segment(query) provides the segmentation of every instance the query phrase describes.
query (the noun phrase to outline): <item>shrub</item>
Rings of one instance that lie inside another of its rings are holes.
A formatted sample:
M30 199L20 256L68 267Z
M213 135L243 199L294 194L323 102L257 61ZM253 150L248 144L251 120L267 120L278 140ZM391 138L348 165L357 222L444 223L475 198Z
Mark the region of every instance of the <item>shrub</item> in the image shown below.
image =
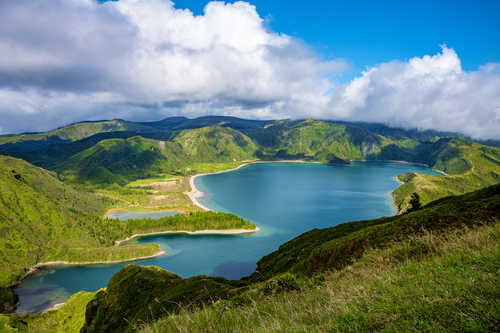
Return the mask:
M268 280L263 284L263 292L267 295L285 291L298 290L299 286L296 276L293 274L288 272Z

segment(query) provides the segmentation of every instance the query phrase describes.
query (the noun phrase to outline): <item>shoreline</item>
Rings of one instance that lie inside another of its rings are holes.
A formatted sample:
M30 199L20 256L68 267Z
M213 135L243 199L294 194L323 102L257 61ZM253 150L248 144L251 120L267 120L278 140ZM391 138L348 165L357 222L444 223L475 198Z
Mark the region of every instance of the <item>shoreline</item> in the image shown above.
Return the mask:
M103 265L110 265L133 261L143 260L150 259L161 256L166 254L165 250L161 249L160 251L155 254L148 256L137 257L128 259L124 259L107 261L83 262L56 261L38 263L31 267L25 275L20 279L18 283L22 282L25 278L39 270L46 267L57 266L80 266Z
M245 162L237 167L230 169L209 173L202 173L191 176L189 180L191 191L187 192L184 192L196 206L206 211L213 211L209 208L200 203L197 198L204 196L204 192L201 191L196 187L194 182L197 177L208 175L224 173L234 171L242 168L246 166L251 164L270 163L304 163L327 164L322 162L317 161L295 160L287 160L265 161L260 160L258 161ZM378 160L372 162L400 163L410 165L412 164L426 167L432 170L430 166L424 163L412 162L405 161L401 160ZM394 191L402 185L405 184L398 179L399 175L394 177L394 180L398 182L399 186L393 191L390 194L392 198L392 205L395 209L395 216L400 214L399 210L395 203L394 195ZM440 170L434 170L438 173L445 176L449 176L446 173ZM366 160L350 160L350 162L371 162Z
M162 231L140 234L135 234L122 240L115 242L115 246L117 246L124 242L130 241L135 238L141 238L141 237L158 235L167 234L176 234L199 235L213 235L217 234L222 235L237 235L254 233L260 231L259 226L254 229L231 229L211 230L207 230L189 231L185 230L171 231L172 230L166 231Z
M191 189L188 193L188 191L184 192L190 199L194 205L206 211L213 211L213 210L205 206L198 201L197 198L202 197L205 192L201 191L196 187L194 182L197 177L208 175L219 174L238 170L248 165L254 164L277 163L302 163L323 164L322 162L316 161L294 160L283 160L269 161L257 160L259 161L242 162L244 163L234 168L214 172L202 173L191 176L190 177L189 181Z
M17 284L33 273L45 267L56 266L79 266L102 265L110 265L122 263L155 258L167 254L165 250L162 249L158 252L149 256L136 257L127 259L114 260L108 261L82 262L54 261L38 263L32 266L19 281ZM260 231L259 226L254 229L234 229L212 230L207 230L189 231L185 230L171 231L163 231L140 234L135 234L122 240L116 241L114 246L119 246L121 243L129 241L136 238L140 238L145 236L149 236L167 234L177 234L200 235L213 235L217 234L224 235L241 235L254 233Z

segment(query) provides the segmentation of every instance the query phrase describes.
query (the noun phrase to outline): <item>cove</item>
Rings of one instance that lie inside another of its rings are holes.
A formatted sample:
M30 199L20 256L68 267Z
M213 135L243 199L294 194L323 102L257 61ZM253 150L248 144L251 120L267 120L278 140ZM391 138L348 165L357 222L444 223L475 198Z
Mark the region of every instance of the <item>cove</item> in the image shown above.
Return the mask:
M184 277L205 274L237 279L254 272L256 262L265 255L275 250L283 243L310 229L334 226L343 222L375 218L395 214L390 193L398 186L395 176L408 172L420 172L436 174L426 167L412 164L380 162L354 162L349 165L328 165L312 163L265 163L251 164L233 171L195 178L195 186L205 194L199 200L202 204L214 210L234 213L251 221L262 229L259 233L247 235L196 235L192 236L177 234L141 237L137 242L142 243L155 242L168 252L165 256L134 262L141 265L156 265ZM45 268L26 278L14 289L19 298L18 313L31 312L40 312L58 303L64 302L70 295L82 290L93 291L106 286L112 276L128 263L112 265L72 266Z

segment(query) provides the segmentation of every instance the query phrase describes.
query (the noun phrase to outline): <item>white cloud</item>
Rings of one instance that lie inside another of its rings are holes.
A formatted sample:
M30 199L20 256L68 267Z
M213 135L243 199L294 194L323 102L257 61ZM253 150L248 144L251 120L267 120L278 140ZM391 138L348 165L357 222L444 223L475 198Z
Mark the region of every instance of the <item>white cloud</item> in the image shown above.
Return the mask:
M251 118L322 118L382 122L398 126L460 131L474 136L500 138L500 64L489 64L473 72L462 71L460 60L454 50L444 47L441 53L432 56L416 57L406 62L394 61L367 69L361 75L345 85L334 86L329 79L332 75L340 73L348 67L344 61L323 59L304 43L290 36L267 30L255 7L245 1L228 4L221 2L209 2L200 16L188 10L177 9L171 0L122 0L100 4L93 0L17 0L0 1L0 126L4 132L50 129L70 122L89 119L120 118L135 120L152 120L171 115L197 116L207 114L223 114Z
M382 64L364 71L360 77L345 85L337 88L331 97L330 107L324 116L352 120L379 122L410 128L435 129L446 131L458 131L475 137L488 138L500 138L500 64L490 64L471 72L463 71L460 60L453 49L442 46L442 52L433 56L415 57L406 62L396 61Z
M327 98L321 96L332 86L327 77L346 69L346 64L340 60L324 61L305 45L292 37L267 30L255 7L246 2L227 4L223 2L209 2L202 15L196 16L188 10L176 9L170 0L123 0L102 4L89 0L53 0L49 2L41 0L20 0L0 5L0 53L9 54L8 60L0 61L0 90L8 107L0 109L3 119L19 119L4 126L6 130L39 130L62 125L62 119L80 120L84 117L103 118L102 104L92 113L93 102L86 106L74 103L101 94L108 94L120 101L112 117L132 116L136 119L165 115L171 113L194 115L206 113L235 113L246 117L283 115L283 109L291 116L300 111L297 106L326 104ZM142 110L129 105L147 105ZM35 117L41 121L24 122ZM58 115L66 107L63 118ZM26 93L26 98L18 98Z

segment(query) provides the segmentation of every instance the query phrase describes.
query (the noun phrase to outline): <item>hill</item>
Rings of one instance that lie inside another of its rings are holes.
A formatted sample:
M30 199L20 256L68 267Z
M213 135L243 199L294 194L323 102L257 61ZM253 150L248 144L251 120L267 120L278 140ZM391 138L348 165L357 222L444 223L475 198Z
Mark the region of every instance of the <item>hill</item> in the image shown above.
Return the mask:
M89 193L79 192L55 178L51 172L31 165L24 161L10 157L0 156L0 254L2 258L0 265L0 291L2 312L12 307L12 292L7 288L24 275L28 269L37 263L58 260L81 261L93 261L107 258L112 260L151 255L159 251L157 247L128 246L123 248L111 247L116 239L120 239L125 233L120 226L110 223L103 223L101 216L111 203L105 198Z
M279 316L279 306L272 310L265 303L269 301L282 305L282 298L277 293L305 288L297 292L309 298L323 284L313 285L328 278L333 284L332 275L371 256L377 258L372 253L390 253L394 268L407 269L408 262L414 260L412 271L406 272L404 278L409 280L422 276L428 271L440 269L432 265L439 247L447 247L450 239L460 243L470 236L458 236L476 229L487 234L480 236L490 247L478 249L475 253L482 259L470 258L471 262L490 259L490 262L478 262L476 266L485 282L477 287L480 293L487 292L487 287L495 284L487 276L499 261L498 240L487 238L498 232L498 223L500 216L500 184L467 195L445 198L434 202L417 211L390 218L347 223L332 228L312 230L284 244L276 251L258 262L256 272L244 281L251 284L237 284L228 289L220 288L208 302L195 293L200 287L185 287L190 279L179 281L176 287L165 287L162 292L149 292L141 289L139 306L133 311L134 305L127 302L138 297L126 290L132 290L137 276L147 273L151 268L133 267L125 268L115 276L125 288L110 288L87 306L85 332L100 332L109 325L122 325L114 328L131 329L126 322L137 322L137 317L148 322L162 313L152 310L151 305L156 298L158 304L153 307L162 308L167 324L158 324L158 331L171 331L161 326L174 328L168 325L176 320L193 329L186 317L193 315L201 321L197 330L231 331L234 327L230 320L236 320L235 326L241 321L226 312L234 311L241 314L245 310L240 307L250 306L255 312L265 308L277 315L274 319L279 321L280 328L287 327L286 317ZM494 317L494 300L499 291L497 287L491 290L480 307ZM445 280L449 273L461 285L466 283L452 268L441 276L437 276L438 284L433 287L451 284ZM455 325L461 326L474 324L483 329L494 326L496 321L486 318L475 323L471 319ZM169 295L162 304L162 293L169 294L184 287L183 299L182 303L173 304ZM454 312L447 315L448 319L459 315L460 300L447 299ZM95 314L116 313L125 314L120 308L128 304L125 317L108 317L97 318ZM325 316L321 306L316 313L311 313L309 318L313 321L315 316ZM439 258L445 261L461 257L450 249L447 253L452 255L448 258ZM455 288L456 297L468 297L463 290ZM300 305L306 307L299 294L292 296ZM198 312L199 303L208 305L202 313ZM461 247L465 254L471 245L461 243ZM410 292L410 282L406 282L404 293ZM168 315L180 312L182 316L177 319ZM466 306L467 311L481 311L477 308ZM222 315L228 319L221 323L217 318ZM374 269L372 262L365 265L366 269ZM191 304L195 308L185 308L184 304ZM315 283L307 279L315 275ZM231 299L227 301L214 302L218 299ZM424 271L418 273L419 266ZM430 284L424 288L433 288ZM148 314L143 313L149 307ZM430 322L422 325L434 325ZM270 299L265 296L275 295Z
M442 172L442 176L433 176L424 174L412 173L401 175L397 178L404 184L394 191L393 195L400 212L410 207L409 201L412 193L418 193L421 204L426 204L436 199L451 195L456 195L469 192L493 184L500 183L500 149L458 139L442 140L435 143L433 149L426 155L434 169Z
M4 135L0 136L0 144L3 152L28 152L38 150L52 144L62 144L76 141L101 133L123 131L129 131L137 133L146 132L154 132L159 130L157 128L146 123L131 122L118 119L117 120L93 121L80 122L54 130L46 132L34 133L28 133L17 135Z
M0 155L0 254L2 258L0 262L0 312L11 311L16 300L10 288L15 283L34 265L44 262L60 261L77 262L94 262L124 260L154 255L160 252L159 246L155 244L144 245L130 244L114 246L116 241L124 239L134 234L165 231L213 229L227 229L256 228L251 223L231 214L207 212L176 216L154 220L146 219L123 222L117 220L103 219L104 212L114 203L105 197L77 190L55 178L53 173L34 166L22 160Z
M410 202L413 193L417 193L421 205L445 196L465 193L500 182L500 148L474 142L454 133L397 129L378 124L310 120L277 120L261 121L219 116L207 116L194 119L171 117L157 122L137 123L120 120L78 123L52 132L7 137L10 143L0 144L0 152L24 159L36 165L56 172L61 179L76 184L85 185L87 189L118 189L136 180L167 175L187 176L201 169L208 171L220 170L221 166L212 169L207 163L228 163L228 168L248 160L277 160L298 159L337 164L345 164L352 160L402 161L425 164L441 173L440 177L414 173L399 176L399 181L405 184L393 193L395 203L401 213L411 207ZM54 135L58 138L55 142L50 140ZM44 145L33 145L34 140ZM110 196L116 198L116 193Z
M82 302L72 301L71 319L63 319L68 308L53 311L50 317L60 317L57 323L52 322L52 329L68 321L81 323L85 312L84 332L102 332L108 330L156 332L182 331L189 332L254 330L261 331L318 331L331 330L368 332L376 330L403 331L408 330L491 331L497 328L499 316L497 302L499 294L497 272L500 261L498 241L500 210L500 184L464 195L444 198L431 203L416 211L389 218L346 223L332 228L311 230L284 244L276 251L261 259L254 274L241 281L230 281L218 278L202 276L184 279L162 269L132 265L125 267L113 277L107 289L94 296L81 295ZM27 315L20 317L7 317L8 325L20 327L37 323L40 327L51 324L47 315Z
M75 154L66 161L61 161L55 168L65 180L75 183L96 185L111 184L125 185L136 179L152 177L165 173L178 171L198 163L229 162L251 159L256 148L252 141L243 134L230 128L214 126L190 130L183 130L177 133L171 141L157 140L136 136L124 139L109 139L100 141L91 147Z

